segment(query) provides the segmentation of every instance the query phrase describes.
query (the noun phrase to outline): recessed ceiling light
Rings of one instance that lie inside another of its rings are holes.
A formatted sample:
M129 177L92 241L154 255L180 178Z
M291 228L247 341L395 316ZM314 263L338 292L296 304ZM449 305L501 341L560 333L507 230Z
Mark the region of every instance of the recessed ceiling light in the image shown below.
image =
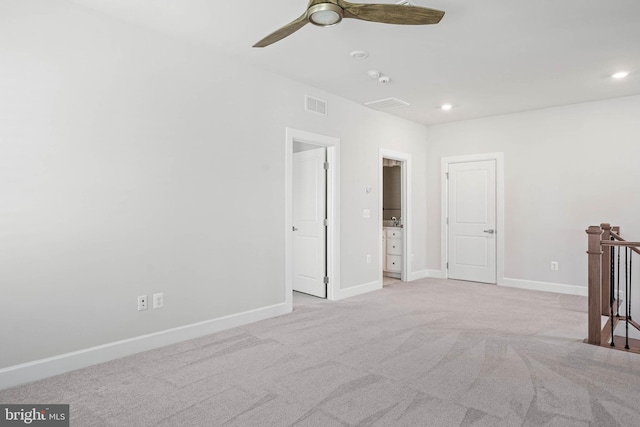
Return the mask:
M621 79L627 77L629 73L625 71L621 71L614 73L611 77L615 79Z
M445 111L448 111L452 109L452 105L450 104L442 104L440 108Z
M351 51L350 56L354 59L364 59L368 57L369 55L369 53L361 50Z

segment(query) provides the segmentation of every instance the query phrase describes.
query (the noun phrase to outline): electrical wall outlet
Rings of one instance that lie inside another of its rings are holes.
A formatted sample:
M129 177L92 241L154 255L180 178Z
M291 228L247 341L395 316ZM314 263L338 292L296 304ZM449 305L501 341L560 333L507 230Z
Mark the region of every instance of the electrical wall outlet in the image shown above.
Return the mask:
M157 293L153 294L153 309L162 308L164 304L163 293Z
M551 264L551 270L554 271L558 271L559 269L559 263L556 261L552 261Z
M137 307L138 311L142 311L147 310L148 306L148 302L147 295L142 295L137 297Z

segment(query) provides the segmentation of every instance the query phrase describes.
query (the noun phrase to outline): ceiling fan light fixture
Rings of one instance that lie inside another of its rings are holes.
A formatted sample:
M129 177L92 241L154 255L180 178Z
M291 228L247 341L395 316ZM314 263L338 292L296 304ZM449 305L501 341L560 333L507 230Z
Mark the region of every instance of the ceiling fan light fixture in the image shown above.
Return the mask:
M300 16L257 42L253 47L263 48L277 42L291 35L309 23L325 27L336 25L345 17L365 21L389 24L414 25L429 25L439 23L446 12L419 6L408 6L393 4L351 3L345 0L309 0L306 11Z
M325 27L336 25L343 19L343 9L335 4L327 3L321 3L313 6L308 9L307 15L310 22L315 25Z

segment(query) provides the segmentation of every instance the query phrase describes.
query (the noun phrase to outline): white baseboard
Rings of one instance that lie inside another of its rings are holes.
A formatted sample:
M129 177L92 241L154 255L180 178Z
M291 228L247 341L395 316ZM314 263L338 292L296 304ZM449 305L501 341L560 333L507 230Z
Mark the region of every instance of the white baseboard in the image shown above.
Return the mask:
M587 287L583 287L574 285L535 281L518 279L504 278L498 284L501 286L532 290L564 294L584 296L588 295Z
M339 300L351 297L365 293L377 290L382 289L382 283L379 281L375 281L352 287L341 289L335 294L334 300Z
M231 315L166 330L106 344L30 362L0 369L0 390L34 381L141 352L210 334L289 313L292 311L290 304L283 303Z
M437 278L442 279L447 279L445 270L426 270L428 275L427 277Z
M421 270L419 271L413 272L409 274L409 276L408 281L412 281L422 279L427 277L431 277L429 273L429 270Z
M588 288L574 285L518 279L505 278L499 281L498 285L508 287L540 291L573 295L588 296ZM446 270L433 270L429 269L412 273L410 276L410 280L416 280L427 277L433 278L446 279Z

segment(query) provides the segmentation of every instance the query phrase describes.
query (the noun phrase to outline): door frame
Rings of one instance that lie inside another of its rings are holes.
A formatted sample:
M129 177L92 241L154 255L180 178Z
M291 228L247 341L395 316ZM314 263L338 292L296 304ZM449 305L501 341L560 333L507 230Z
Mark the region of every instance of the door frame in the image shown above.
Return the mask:
M411 171L412 165L411 166L412 158L411 154L387 149L380 149L379 154L379 204L378 211L380 216L379 227L379 275L380 287L383 287L383 258L385 255L385 249L382 244L383 238L382 216L383 208L383 159L387 159L396 160L401 162L401 197L402 201L401 206L402 211L403 235L403 255L401 269L401 281L409 281L409 274L412 265L411 240L412 218L410 210L412 193Z
M500 152L490 153L444 157L441 160L441 269L443 278L448 278L448 270L447 266L448 258L448 236L449 228L447 223L449 199L447 174L449 170L449 165L455 163L468 163L481 161L494 160L496 169L496 285L504 285L505 270L504 265L505 243L505 214L504 191L504 153Z
M289 310L293 310L293 234L292 230L293 224L293 147L294 141L320 146L327 147L327 159L328 163L326 196L327 200L327 217L328 221L326 246L327 250L327 276L329 280L327 287L327 300L335 300L340 288L340 267L339 238L340 234L339 211L339 176L340 168L339 159L340 139L287 127L285 139L285 209L284 213L285 237L285 303Z

